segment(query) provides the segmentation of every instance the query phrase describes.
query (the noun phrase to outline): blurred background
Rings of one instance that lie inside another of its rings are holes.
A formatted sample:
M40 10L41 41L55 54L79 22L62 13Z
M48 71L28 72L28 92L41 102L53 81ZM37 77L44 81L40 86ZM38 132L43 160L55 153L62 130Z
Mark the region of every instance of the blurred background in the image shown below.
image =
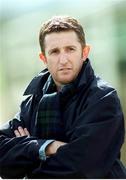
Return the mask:
M75 1L71 0L0 0L0 126L13 117L18 110L19 105L23 98L22 95L24 90L30 81L37 73L41 71L44 67L38 56L40 51L38 37L41 24L49 18L55 15L69 15L78 19L85 29L87 44L91 45L90 59L96 73L106 80L117 89L121 102L124 114L126 120L126 0L79 0ZM126 166L126 142L125 142L122 149L122 159Z

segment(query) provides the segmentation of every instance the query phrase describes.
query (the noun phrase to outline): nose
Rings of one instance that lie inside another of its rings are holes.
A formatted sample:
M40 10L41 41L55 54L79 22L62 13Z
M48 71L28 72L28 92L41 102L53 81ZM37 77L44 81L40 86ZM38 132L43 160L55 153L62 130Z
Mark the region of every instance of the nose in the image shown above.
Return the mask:
M67 54L65 53L61 53L59 57L59 59L60 63L64 65L65 64L67 64L68 60Z

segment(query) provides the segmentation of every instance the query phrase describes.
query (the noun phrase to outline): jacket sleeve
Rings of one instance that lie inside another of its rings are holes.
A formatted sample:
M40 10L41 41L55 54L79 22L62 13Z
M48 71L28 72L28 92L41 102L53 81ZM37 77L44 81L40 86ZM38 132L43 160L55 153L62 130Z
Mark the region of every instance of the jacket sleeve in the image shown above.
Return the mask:
M41 166L41 172L39 169L38 173L42 173L46 174L50 175L50 177L60 177L64 178L66 177L77 178L75 177L84 178L103 178L107 176L107 175L118 158L122 144L124 140L124 121L122 111L120 105L120 103L115 91L113 91L103 96L96 101L94 96L94 102L92 97L91 101L85 110L82 110L75 123L74 128L68 133L72 135L69 143L59 148L56 154L49 158Z
M14 133L14 129L16 129L20 124L20 126L30 128L30 119L28 119L26 114L26 110L28 111L32 108L30 108L32 101L30 96L24 100L22 103L20 112L15 116L16 117L4 125L0 129L0 176L3 178L23 178L28 172L33 170L40 163L39 156L39 149L41 145L45 142L45 140L41 140L36 138L37 137L29 136L31 137L26 136L20 137L15 137Z

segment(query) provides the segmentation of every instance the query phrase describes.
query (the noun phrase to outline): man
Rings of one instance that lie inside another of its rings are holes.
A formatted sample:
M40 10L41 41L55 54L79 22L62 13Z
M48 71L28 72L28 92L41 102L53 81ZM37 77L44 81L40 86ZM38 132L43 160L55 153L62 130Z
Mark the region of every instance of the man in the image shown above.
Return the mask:
M95 76L95 75L88 58L90 47L86 45L84 32L82 26L74 18L61 16L57 16L52 18L41 27L39 38L41 50L40 57L47 67L32 80L25 92L26 99L22 102L20 112L8 123L1 128L0 133L0 175L4 178L21 178L25 177L32 178L125 178L125 169L120 161L120 150L124 140L124 120L122 111L118 97L115 90L100 78Z

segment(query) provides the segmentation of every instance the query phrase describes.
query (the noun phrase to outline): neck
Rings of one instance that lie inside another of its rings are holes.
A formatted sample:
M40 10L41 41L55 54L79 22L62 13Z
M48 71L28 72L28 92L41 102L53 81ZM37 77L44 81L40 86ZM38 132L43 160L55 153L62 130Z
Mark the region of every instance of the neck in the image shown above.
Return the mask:
M64 86L65 85L57 85L57 91L59 92Z
M56 81L53 79L56 85L57 91L58 93L64 86L64 84L61 84Z

